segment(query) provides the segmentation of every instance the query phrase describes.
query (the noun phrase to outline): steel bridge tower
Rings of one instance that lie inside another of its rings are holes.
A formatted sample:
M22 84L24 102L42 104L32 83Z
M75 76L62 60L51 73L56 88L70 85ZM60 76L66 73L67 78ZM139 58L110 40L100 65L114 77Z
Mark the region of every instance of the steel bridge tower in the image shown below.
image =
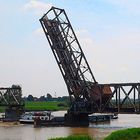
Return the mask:
M58 8L52 7L40 20L42 26L50 45L56 60L64 79L72 101L72 100L77 103L77 106L75 107L75 111L80 111L81 109L80 105L83 106L85 105L86 101L88 101L91 99L90 96L90 88L97 83L91 70L83 52L80 45L78 40L71 25L67 16L64 10Z

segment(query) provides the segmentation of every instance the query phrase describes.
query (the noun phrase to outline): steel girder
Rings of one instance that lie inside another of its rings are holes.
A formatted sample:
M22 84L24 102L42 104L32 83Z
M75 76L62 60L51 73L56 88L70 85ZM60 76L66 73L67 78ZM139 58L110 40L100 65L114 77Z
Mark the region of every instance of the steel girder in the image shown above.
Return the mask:
M13 86L10 88L0 88L0 106L16 106L14 107L19 106L24 106L24 103L22 99L22 91L20 86Z
M99 108L94 108L95 112L109 112L126 113L140 113L140 83L114 83L112 84L99 84L101 96L100 101ZM112 92L112 93L109 98L108 98L104 104L102 102L102 95L103 87L105 86L109 86L111 88Z

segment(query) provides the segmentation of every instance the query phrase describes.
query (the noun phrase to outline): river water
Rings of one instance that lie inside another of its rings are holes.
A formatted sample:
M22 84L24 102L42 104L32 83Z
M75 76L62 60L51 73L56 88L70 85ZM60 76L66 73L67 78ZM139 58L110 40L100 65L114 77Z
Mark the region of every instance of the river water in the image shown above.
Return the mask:
M16 123L0 123L0 140L46 140L50 138L59 137L63 137L71 135L80 134L87 134L89 135L96 140L103 140L104 137L108 135L112 132L116 130L134 127L140 127L140 115L132 114L120 114L118 119L111 120L110 122L99 123L95 124L90 124L90 126L88 127L48 127L34 128L33 125L28 125ZM56 112L55 115L61 115L65 113L66 112Z

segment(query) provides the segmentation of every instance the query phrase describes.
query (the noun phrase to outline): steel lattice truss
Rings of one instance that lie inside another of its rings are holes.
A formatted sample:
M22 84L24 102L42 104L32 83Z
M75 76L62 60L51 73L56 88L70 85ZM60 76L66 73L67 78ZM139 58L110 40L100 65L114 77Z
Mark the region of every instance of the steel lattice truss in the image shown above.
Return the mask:
M23 104L22 95L22 91L20 86L13 86L10 88L0 88L0 106L22 106Z
M100 99L98 103L98 106L93 106L93 109L91 109L95 112L109 112L126 113L140 113L140 83L115 83L113 84L98 84L98 87L100 95ZM103 94L105 89L104 88L105 86L109 86L111 90L112 94L108 95L110 96L104 100Z
M88 90L90 90L91 85L92 85L97 83L95 79L87 61L79 43L73 29L65 12L63 9L52 7L40 20L42 26L50 45L57 62L58 65L65 81L70 95L73 95L76 100L79 100L84 99L89 100L90 96L88 92Z
M56 60L66 84L71 98L72 105L69 111L73 113L78 113L78 111L82 113L103 112L140 112L140 83L127 83L121 84L123 83L115 84L98 84L95 79L87 61L75 34L73 29L67 16L64 10L58 8L52 7L40 20L41 24L49 43Z
M140 83L121 83L117 84L109 84L109 85L112 90L112 94L109 99L108 99L104 105L101 105L101 112L110 112L127 113L125 112L130 113L140 113ZM105 85L99 85L102 87Z

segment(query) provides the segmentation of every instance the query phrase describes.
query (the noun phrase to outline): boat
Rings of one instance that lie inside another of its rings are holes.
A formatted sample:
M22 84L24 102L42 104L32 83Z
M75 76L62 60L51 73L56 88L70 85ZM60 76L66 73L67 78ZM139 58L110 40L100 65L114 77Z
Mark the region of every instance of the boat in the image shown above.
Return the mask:
M118 119L118 114L114 113L112 117L112 119Z
M38 119L37 118L43 121L44 119L44 121L47 120L45 121L51 120L55 117L52 115L51 116L51 112L47 111L40 111L38 112L26 112L23 114L21 116L19 120L20 123L27 124L25 123L29 124L33 124L34 123L34 119Z

